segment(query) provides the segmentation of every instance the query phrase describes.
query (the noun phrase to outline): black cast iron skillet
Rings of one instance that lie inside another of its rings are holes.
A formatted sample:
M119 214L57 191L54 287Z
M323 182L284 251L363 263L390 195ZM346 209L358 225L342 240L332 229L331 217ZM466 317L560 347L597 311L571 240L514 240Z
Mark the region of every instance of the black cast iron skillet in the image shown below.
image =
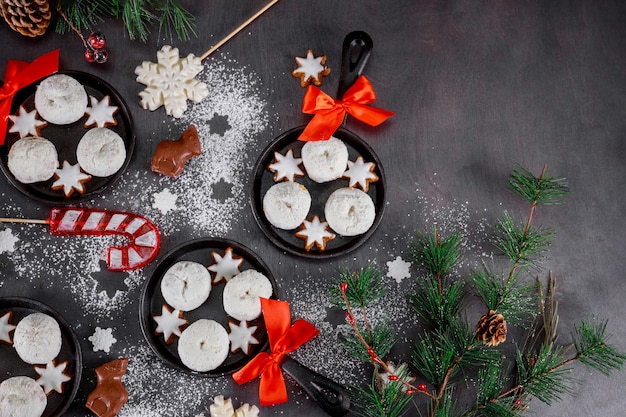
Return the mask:
M358 156L362 156L366 162L374 162L376 166L374 172L379 178L377 182L370 183L368 192L374 203L376 211L375 221L366 233L355 236L343 236L337 235L335 239L328 242L324 251L314 247L307 251L303 240L295 236L297 230L282 230L275 227L268 222L263 211L263 198L268 189L275 184L272 172L266 168L274 161L274 152L285 154L287 150L292 149L296 157L300 156L300 151L305 142L297 140L306 126L301 126L283 133L274 139L263 151L257 161L254 169L251 193L251 207L255 220L267 238L278 247L291 254L312 259L325 259L343 255L354 250L363 244L374 232L382 219L385 207L385 180L381 162L371 147L357 135L351 132L344 127L340 127L333 135L344 142L348 149L350 160L354 161ZM361 74L373 48L371 37L366 32L356 31L348 34L343 42L341 70L337 98L341 99L345 93ZM311 194L312 203L307 220L316 215L324 221L324 205L330 194L337 189L348 186L348 180L340 179L326 183L316 183L305 176L296 178L297 182L305 186Z
M207 372L199 372L191 370L182 363L177 352L178 337L169 345L165 344L163 336L155 334L156 324L152 316L160 314L165 303L160 288L160 282L166 271L174 264L180 261L196 261L208 267L213 263L212 252L224 255L226 248L232 248L234 255L244 259L239 271L253 269L265 275L271 282L273 289L272 298L278 298L276 282L270 270L260 257L243 245L231 240L216 238L203 238L186 242L174 248L164 256L145 285L140 302L140 319L143 335L153 351L165 362L175 368L191 374L203 377L217 377L228 376L241 368L260 352L269 350L269 341L262 316L248 323L249 327L258 326L255 336L261 343L251 346L251 352L247 355L240 351L236 353L231 352L223 363L215 369ZM299 383L305 392L309 395L331 416L342 416L348 412L350 405L349 395L343 387L331 380L309 369L285 355L281 365L283 370ZM208 300L198 308L183 314L190 324L201 318L216 320L228 330L228 322L233 319L227 316L223 308L222 297L224 283L213 285Z

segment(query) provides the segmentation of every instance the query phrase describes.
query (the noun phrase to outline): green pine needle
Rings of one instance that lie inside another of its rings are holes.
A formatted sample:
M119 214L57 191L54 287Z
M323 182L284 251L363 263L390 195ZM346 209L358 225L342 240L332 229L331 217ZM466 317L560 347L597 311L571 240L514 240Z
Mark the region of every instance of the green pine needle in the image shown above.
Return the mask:
M508 184L513 191L527 202L536 205L544 205L561 204L563 196L569 193L569 189L563 178L547 177L547 170L545 167L542 173L539 177L535 177L530 171L523 167L518 165L509 175Z
M465 305L466 297L466 289L465 283L461 281L457 281L443 288L441 295L439 294L438 283L434 280L426 280L416 292L408 296L409 304L413 311L431 327L443 326L458 316Z
M606 332L607 321L595 324L584 322L575 330L573 337L578 360L585 365L602 373L607 376L610 376L611 372L622 368L626 360L626 355L620 353L613 347L606 344L607 337Z
M179 0L164 0L162 4L155 9L161 13L159 29L163 31L166 38L171 37L173 31L175 32L179 40L186 41L190 39L190 32L196 36L197 36L194 26L194 16L180 4Z
M384 295L386 291L383 281L383 270L371 263L356 272L351 272L347 269L340 272L340 276L338 280L334 280L334 284L328 289L329 300L334 307L345 309L345 304L340 289L341 284L345 282L348 284L346 292L346 296L352 308L365 308Z
M410 244L409 253L416 264L425 268L435 277L439 277L448 273L460 263L460 251L461 237L459 233L455 232L444 238L441 237L436 227L433 227L432 234L428 235L419 231L417 237L413 238Z
M505 370L502 365L502 361L494 361L481 368L478 372L478 379L477 404L484 406L488 404L493 400L498 398L503 389L507 378Z
M511 260L511 262L525 266L531 266L536 265L541 255L552 242L554 232L549 230L545 231L537 230L529 225L526 229L524 225L517 225L506 210L504 211L503 216L495 226L498 234L492 238L492 244Z
M368 344L376 353L380 357L386 357L396 342L396 334L394 329L389 320L384 320L376 325L367 328L359 323L355 323L364 339ZM366 346L364 346L359 338L358 338L354 329L350 328L349 330L343 333L340 339L347 353L354 358L366 362L371 362L370 358L371 354Z
M387 383L382 383L377 380L377 372L374 372L370 385L366 388L357 387L351 392L354 409L351 410L354 414L365 417L398 417L404 414L405 408L413 396L406 393L406 387L399 381L390 381ZM408 370L404 369L406 374L399 374L400 379L408 377Z

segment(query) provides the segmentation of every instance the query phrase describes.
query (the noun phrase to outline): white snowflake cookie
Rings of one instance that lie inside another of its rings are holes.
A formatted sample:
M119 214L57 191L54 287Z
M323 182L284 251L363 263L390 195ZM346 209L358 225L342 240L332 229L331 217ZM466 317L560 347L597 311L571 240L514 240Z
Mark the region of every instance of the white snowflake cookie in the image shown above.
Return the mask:
M141 107L153 111L164 105L167 114L179 119L187 109L187 99L198 103L208 95L208 89L205 83L193 79L204 69L199 58L190 53L186 58L180 58L178 49L165 44L157 54L157 63L145 61L135 69L136 81L147 86L144 90L139 93Z
M113 329L111 328L103 329L99 327L96 327L94 333L87 339L92 343L94 352L103 351L109 354L111 346L117 341L112 334Z

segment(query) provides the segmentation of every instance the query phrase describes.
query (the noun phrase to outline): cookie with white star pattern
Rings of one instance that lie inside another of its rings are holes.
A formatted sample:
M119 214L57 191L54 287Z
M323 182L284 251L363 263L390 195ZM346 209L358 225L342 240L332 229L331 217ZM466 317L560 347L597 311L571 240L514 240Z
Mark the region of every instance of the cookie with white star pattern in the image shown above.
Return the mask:
M285 155L278 152L274 152L274 161L268 165L268 170L274 173L274 181L277 182L284 180L294 182L295 178L304 176L304 173L300 167L303 158L297 158L293 156L293 149L288 149Z
M232 353L235 353L241 350L244 354L248 355L250 352L251 345L260 344L259 340L254 335L258 327L259 326L252 326L248 327L248 323L246 321L242 321L238 324L233 321L229 321L228 323L230 331L229 336L230 344Z
M336 235L328 229L328 223L320 221L319 217L316 215L309 221L305 220L300 230L296 232L295 236L305 241L305 250L310 251L314 246L321 251L325 251L327 242L336 238Z
M327 57L324 55L316 57L311 49L308 49L305 57L296 57L295 59L299 67L292 71L293 76L300 79L300 84L303 88L312 84L319 87L322 83L322 77L330 74L331 69L325 66Z
M64 161L61 169L56 169L54 175L56 180L51 187L54 190L63 190L65 197L68 198L76 191L80 194L85 194L85 183L91 180L92 176L83 172L78 164L72 165L67 161Z
M11 323L12 318L14 314L10 311L0 317L0 344L11 344L12 342L11 336L11 332L15 330L16 326Z
M71 376L65 371L68 365L68 361L61 362L57 365L54 360L47 363L45 367L35 366L34 368L36 373L40 376L36 381L43 389L47 396L54 390L60 394L64 394L64 383L71 380Z
M355 161L348 161L347 163L348 169L344 172L343 177L349 179L349 188L359 187L366 192L368 191L370 183L378 181L378 177L374 172L376 164L372 162L365 162L363 156L358 156Z
M163 335L165 343L169 345L174 341L175 336L180 337L182 330L187 326L188 322L183 316L183 311L177 309L173 309L166 304L163 304L161 315L153 315L152 318L157 324L154 334L159 335Z
M227 282L234 276L240 273L240 267L244 260L242 257L234 255L233 248L229 247L225 250L224 256L216 252L212 252L213 264L208 267L207 269L215 274L212 283L217 284L223 281Z
M85 111L88 117L84 124L84 128L95 127L102 128L117 125L117 120L115 116L120 107L110 105L110 96L104 96L101 101L90 95L90 106L87 107Z
M9 133L17 133L22 138L29 136L41 136L41 129L49 124L45 121L37 119L37 110L32 110L31 112L27 112L25 108L20 105L17 115L9 115L8 118L12 122L12 126L9 129Z

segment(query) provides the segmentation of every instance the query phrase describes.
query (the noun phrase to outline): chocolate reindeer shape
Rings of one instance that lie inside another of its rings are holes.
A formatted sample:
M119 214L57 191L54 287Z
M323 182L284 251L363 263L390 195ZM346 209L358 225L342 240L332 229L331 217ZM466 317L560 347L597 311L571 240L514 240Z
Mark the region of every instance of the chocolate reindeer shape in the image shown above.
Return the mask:
M151 167L152 171L174 178L178 177L183 172L186 163L190 158L201 154L201 146L197 130L195 125L191 124L182 134L178 140L164 140L159 143L152 158Z
M128 399L128 394L121 380L126 371L128 362L128 358L120 358L102 365L95 369L97 380L97 386L89 395L86 402L86 407L100 417L113 417L117 415Z

